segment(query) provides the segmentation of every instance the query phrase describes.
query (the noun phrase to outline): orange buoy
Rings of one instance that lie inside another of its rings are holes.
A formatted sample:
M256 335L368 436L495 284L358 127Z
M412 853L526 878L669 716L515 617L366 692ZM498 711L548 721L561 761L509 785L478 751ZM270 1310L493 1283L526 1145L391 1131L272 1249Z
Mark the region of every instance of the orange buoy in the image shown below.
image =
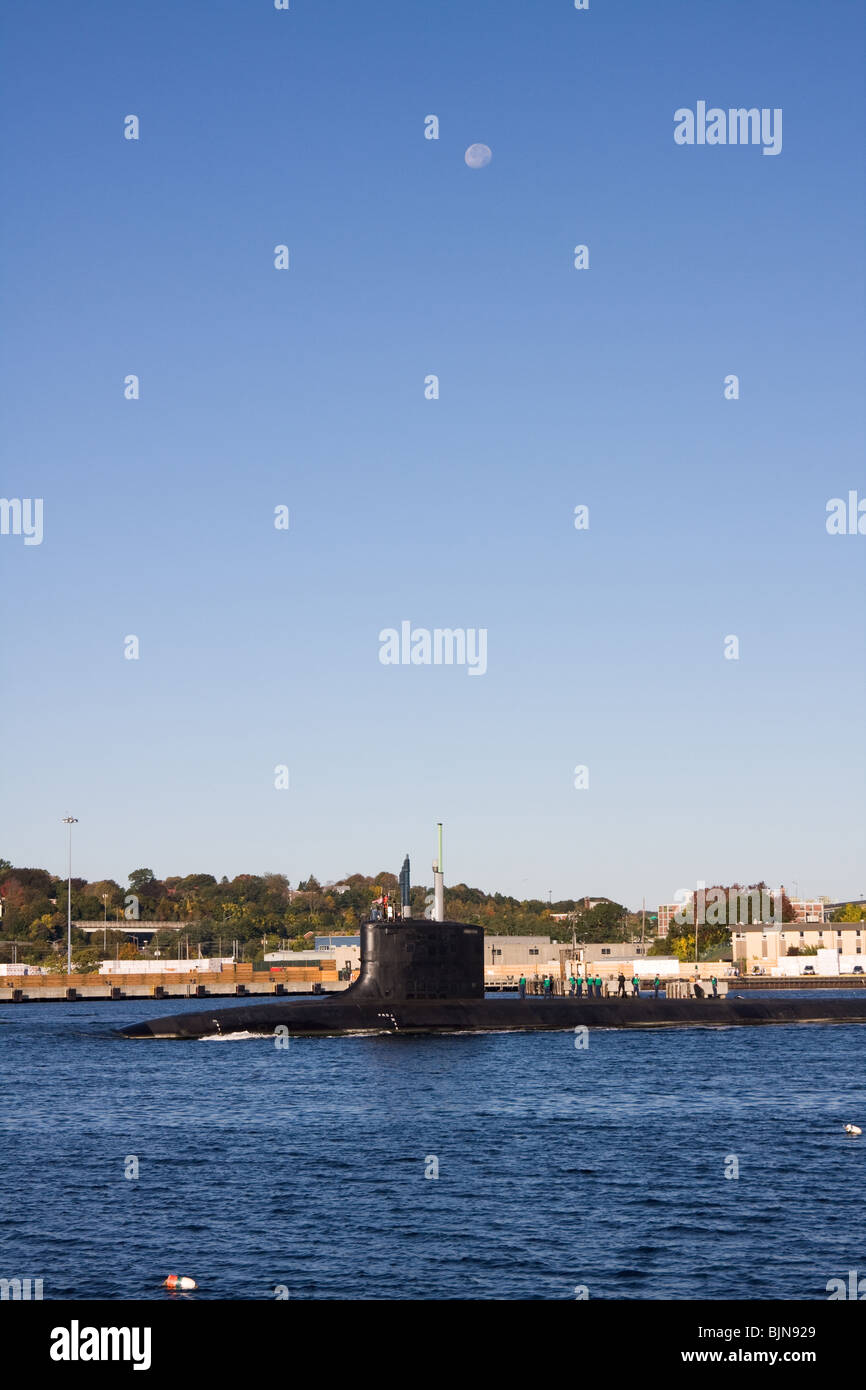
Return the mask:
M197 1284L195 1280L189 1277L170 1274L165 1280L163 1286L169 1289L193 1290L197 1288Z

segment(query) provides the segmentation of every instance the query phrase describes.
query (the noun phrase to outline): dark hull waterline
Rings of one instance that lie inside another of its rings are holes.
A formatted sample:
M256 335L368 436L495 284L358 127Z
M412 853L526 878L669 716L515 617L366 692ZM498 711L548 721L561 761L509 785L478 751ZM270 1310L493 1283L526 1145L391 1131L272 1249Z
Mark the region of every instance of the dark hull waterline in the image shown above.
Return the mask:
M243 1032L273 1034L276 1028L287 1029L290 1036L320 1036L362 1033L421 1034L461 1032L550 1031L578 1028L693 1027L812 1023L866 1023L866 999L743 999L735 998L672 1000L645 998L609 999L542 998L421 1000L352 998L352 989L343 998L283 1000L273 1003L189 1011L127 1027L121 1031L128 1038L190 1039Z

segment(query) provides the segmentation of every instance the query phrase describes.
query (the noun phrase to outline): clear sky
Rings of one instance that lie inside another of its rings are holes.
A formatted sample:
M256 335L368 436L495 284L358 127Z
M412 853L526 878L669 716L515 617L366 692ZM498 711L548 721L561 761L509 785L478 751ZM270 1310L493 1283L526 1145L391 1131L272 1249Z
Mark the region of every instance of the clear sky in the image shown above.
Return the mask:
M0 535L3 739L0 856L63 871L65 814L76 814L74 872L84 876L281 871L297 879L394 869L409 850L416 881L429 881L436 820L446 822L446 878L523 896L605 894L636 906L667 900L680 885L761 878L837 898L866 891L865 536L827 535L827 500L866 490L864 459L864 8L860 0L594 1L581 13L567 0L294 0L286 13L267 0L86 0L81 5L17 5L4 21L2 495L45 499L43 544ZM783 109L783 148L675 145L674 110L698 105ZM416 627L486 628L489 668L381 665L379 633L406 620ZM468 169L463 151L477 141L493 150L488 167ZM589 245L589 269L573 269L574 245ZM140 376L141 399L123 399L129 373ZM140 139L123 139L126 115L140 117ZM276 245L290 247L290 269L274 269ZM574 529L576 505L590 507L589 530ZM273 527L277 505L290 507L289 531ZM427 375L439 376L439 400L424 399ZM574 789L575 765L589 768L589 788ZM724 398L729 373L740 378L740 399ZM724 659L726 636L739 638L739 660ZM423 138L429 114L439 117L439 140ZM140 639L139 660L123 657L128 635Z

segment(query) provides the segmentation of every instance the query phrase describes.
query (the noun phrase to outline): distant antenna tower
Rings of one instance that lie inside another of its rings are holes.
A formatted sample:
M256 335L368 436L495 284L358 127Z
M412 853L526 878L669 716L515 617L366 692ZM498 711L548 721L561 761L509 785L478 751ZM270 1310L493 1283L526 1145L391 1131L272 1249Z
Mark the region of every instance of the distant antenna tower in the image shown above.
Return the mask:
M401 898L401 915L403 919L412 919L410 884L410 861L407 853L404 860L399 877L399 882Z

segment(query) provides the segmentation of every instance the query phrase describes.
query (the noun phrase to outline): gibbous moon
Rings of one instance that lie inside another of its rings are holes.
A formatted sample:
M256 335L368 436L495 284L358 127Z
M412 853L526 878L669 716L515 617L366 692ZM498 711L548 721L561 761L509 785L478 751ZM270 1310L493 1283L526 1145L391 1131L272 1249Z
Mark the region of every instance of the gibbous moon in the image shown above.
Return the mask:
M466 151L464 156L466 165L472 169L476 169L484 167L491 161L492 153L490 149L486 144L480 143L471 144Z

